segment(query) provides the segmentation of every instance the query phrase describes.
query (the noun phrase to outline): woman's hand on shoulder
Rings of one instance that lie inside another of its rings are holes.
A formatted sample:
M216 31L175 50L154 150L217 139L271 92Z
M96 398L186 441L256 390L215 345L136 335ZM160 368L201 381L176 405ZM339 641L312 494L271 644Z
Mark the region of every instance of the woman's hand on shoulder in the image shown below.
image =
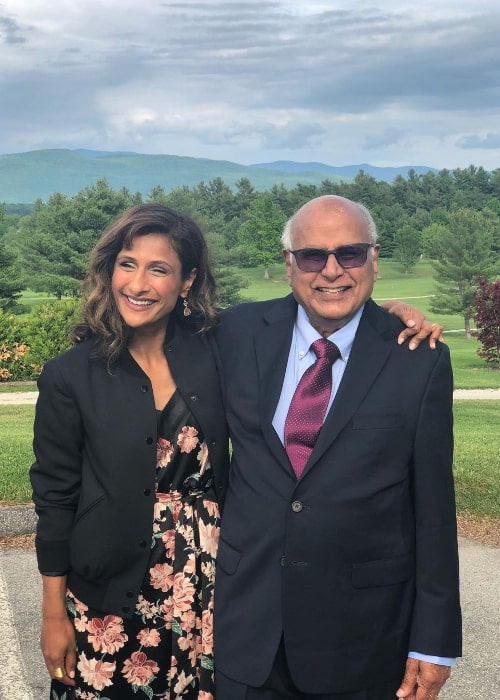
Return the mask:
M423 313L414 307L399 300L389 300L380 305L389 312L397 316L407 327L398 335L398 343L402 344L410 337L409 350L413 350L417 348L423 340L428 339L429 345L432 349L436 349L436 341L443 342L443 327L439 324L428 320Z

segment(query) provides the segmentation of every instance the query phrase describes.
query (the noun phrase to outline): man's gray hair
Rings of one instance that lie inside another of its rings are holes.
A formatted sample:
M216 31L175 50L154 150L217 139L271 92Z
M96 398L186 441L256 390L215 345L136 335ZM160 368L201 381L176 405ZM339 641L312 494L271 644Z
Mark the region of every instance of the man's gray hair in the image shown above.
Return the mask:
M352 203L366 220L367 231L370 243L376 243L378 236L376 224L370 212L363 204L356 202L352 202ZM292 229L297 212L293 216L289 218L284 227L281 237L281 241L283 249L288 250L292 250Z

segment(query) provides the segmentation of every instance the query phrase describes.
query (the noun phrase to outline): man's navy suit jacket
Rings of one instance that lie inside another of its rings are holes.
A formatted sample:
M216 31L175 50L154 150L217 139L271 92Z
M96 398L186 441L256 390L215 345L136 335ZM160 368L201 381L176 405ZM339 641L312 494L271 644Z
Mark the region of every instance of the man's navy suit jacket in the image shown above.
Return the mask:
M297 307L292 295L283 299L240 306L225 313L216 333L225 380L224 395L233 453L229 487L223 517L216 578L215 611L215 651L217 668L230 678L248 685L260 686L268 676L282 633L292 678L301 692L326 693L352 691L401 678L408 650L451 658L461 654L457 543L452 468L452 375L448 349L440 343L434 352L425 343L412 352L396 343L402 324L369 299L364 309L342 382L302 476L297 480L272 423L286 368Z

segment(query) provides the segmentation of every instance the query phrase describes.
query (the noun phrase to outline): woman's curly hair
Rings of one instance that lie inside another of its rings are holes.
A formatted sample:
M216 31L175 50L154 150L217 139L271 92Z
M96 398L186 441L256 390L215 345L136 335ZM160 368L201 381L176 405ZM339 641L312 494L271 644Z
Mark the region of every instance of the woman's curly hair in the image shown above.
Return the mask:
M93 338L95 343L94 354L107 362L108 366L116 360L126 347L130 332L120 315L114 299L111 282L116 258L121 249L130 249L134 237L155 233L165 234L181 262L181 279L186 280L192 270L196 268L196 276L188 294L191 316L185 317L183 313L183 299L179 298L172 314L177 322L190 327L195 331L206 331L218 321L215 306L215 282L211 268L205 238L197 224L189 217L161 204L152 203L138 205L126 211L107 227L92 252L88 273L83 284L83 303L80 322L75 325L72 334L73 341L79 342L87 338Z

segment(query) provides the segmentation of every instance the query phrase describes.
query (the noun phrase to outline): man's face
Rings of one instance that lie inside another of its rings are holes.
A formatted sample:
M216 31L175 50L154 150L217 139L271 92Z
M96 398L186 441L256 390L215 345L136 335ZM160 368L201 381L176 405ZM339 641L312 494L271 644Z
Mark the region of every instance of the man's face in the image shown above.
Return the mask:
M305 310L312 326L321 334L326 337L346 324L371 295L378 271L378 255L379 245L368 249L367 259L362 267L347 269L342 268L333 254L328 257L325 267L320 272L304 272L299 269L295 258L291 253L284 251L288 280L297 301ZM333 204L313 200L299 211L295 218L292 233L292 250L307 248L330 250L346 245L370 241L364 216L346 200Z

